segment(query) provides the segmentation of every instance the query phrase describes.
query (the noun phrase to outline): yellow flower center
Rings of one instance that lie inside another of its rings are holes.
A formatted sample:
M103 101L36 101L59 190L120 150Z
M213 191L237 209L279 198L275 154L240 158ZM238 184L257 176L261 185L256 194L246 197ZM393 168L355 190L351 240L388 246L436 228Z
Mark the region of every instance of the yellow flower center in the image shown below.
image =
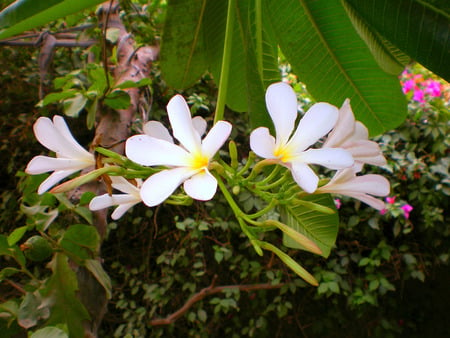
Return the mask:
M292 151L289 146L284 145L282 146L278 146L274 151L274 156L276 157L283 162L288 162L294 157Z
M196 153L198 154L193 154L192 158L191 167L194 169L202 169L206 168L209 164L209 158L206 156L200 153Z

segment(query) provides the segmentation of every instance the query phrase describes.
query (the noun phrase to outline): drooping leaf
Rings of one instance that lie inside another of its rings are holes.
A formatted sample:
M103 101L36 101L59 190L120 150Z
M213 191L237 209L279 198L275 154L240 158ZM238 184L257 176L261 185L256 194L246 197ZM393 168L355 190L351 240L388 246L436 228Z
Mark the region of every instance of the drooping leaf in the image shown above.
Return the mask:
M427 68L448 81L450 81L450 69L449 65L450 55L450 16L448 2L446 8L443 2L435 4L431 1L411 0L394 1L386 0L367 0L363 1L351 0L345 0L362 19L374 30L389 41L396 47Z
M288 204L281 207L281 221L298 232L304 235L314 242L321 249L323 257L328 257L331 249L334 245L337 237L339 222L338 213L331 214L319 212L303 204ZM319 195L309 195L303 198L307 201L319 204L335 210L334 202L330 194L323 194ZM283 244L289 248L304 249L304 248L288 236L284 234L283 239Z
M43 1L27 0L18 0L0 12L0 39L4 39L8 37L12 36L48 23L65 16L96 5L105 1L103 0L47 0Z
M272 252L278 256L283 262L299 276L312 285L317 287L318 283L317 280L306 270L298 263L291 257L282 251L278 248L269 243L262 241L258 241L258 243L263 249L268 250Z
M206 0L170 0L167 9L167 14L164 26L160 57L161 69L163 77L168 84L177 89L183 89L195 83L207 69L205 57L205 53L202 27L202 23L205 14Z
M397 76L387 74L381 70L364 42L355 31L342 5L339 0L319 1L305 0L299 1L293 0L265 1L271 24L276 34L280 48L300 80L306 84L309 91L318 101L326 101L340 107L346 98L350 98L353 110L358 120L362 121L368 128L371 135L375 135L395 127L403 121L407 111L406 101L404 97Z
M64 113L68 116L73 117L77 117L81 111L85 106L88 100L86 96L85 96L81 93L77 93L72 97L65 100L64 101Z
M111 299L112 294L111 293L112 287L110 278L103 268L101 264L98 260L93 259L89 259L85 261L85 267L91 272L98 282L102 285L105 290L106 295L107 299Z
M76 296L78 289L78 284L76 275L69 265L67 256L63 254L57 253L49 264L49 266L52 270L52 274L41 293L43 297L43 302L50 305L50 314L46 325L53 325L64 324L68 326L70 337L83 337L84 332L83 325L83 321L91 319L88 312Z

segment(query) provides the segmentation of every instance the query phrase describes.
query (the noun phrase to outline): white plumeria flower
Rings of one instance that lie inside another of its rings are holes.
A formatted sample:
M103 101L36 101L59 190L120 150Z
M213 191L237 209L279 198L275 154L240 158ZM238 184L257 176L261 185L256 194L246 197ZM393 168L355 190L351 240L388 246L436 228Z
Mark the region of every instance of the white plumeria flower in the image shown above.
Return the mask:
M267 108L275 127L276 138L270 135L268 128L260 127L253 131L250 136L250 147L258 156L268 159L274 159L291 170L294 179L304 191L311 193L316 190L319 178L307 164L316 164L324 166L330 169L342 169L352 166L354 161L350 153L346 150L335 148L307 149L329 132L334 126L338 118L338 109L327 103L316 103L308 110L300 121L296 130L291 137L297 116L297 100L295 92L288 84L281 82L269 86L266 93L266 102Z
M147 166L165 166L170 167L149 177L143 184L140 192L143 202L149 206L155 206L166 200L182 183L186 193L191 197L198 200L210 200L215 194L217 187L217 181L208 169L210 161L229 136L231 131L231 124L225 121L218 121L202 141L201 136L204 132L206 125L201 119L192 119L188 105L182 96L176 95L168 102L167 109L174 136L180 143L180 145L174 144L172 138L165 127L156 121L146 125L145 130L146 134L131 136L126 143L126 156L135 162Z
M373 196L383 197L388 195L390 191L390 183L386 178L380 175L372 174L357 176L352 168L348 168L337 172L333 178L325 185L317 189L316 193L327 193L338 194L348 196L359 200L378 210L381 210L385 208L385 203L381 200L374 197Z
M59 116L54 116L53 121L46 117L40 117L35 123L33 127L35 136L40 143L48 149L56 153L56 158L45 156L35 156L28 164L25 172L32 175L54 171L46 180L44 180L38 188L38 193L41 194L47 191L53 186L65 178L76 172L95 165L95 160L94 156L82 147L73 137L63 117Z
M123 194L111 194L113 195L105 194L94 197L91 201L89 205L90 210L95 211L118 205L111 215L112 220L116 220L123 216L130 208L142 201L140 195L140 187L142 184L142 180L136 179L137 187L121 176L111 176L112 186L115 189L125 193Z
M337 124L328 136L323 145L323 147L337 148L338 147L348 150L352 155L355 161L354 168L355 172L359 172L365 163L380 166L386 165L386 160L381 151L379 146L376 142L368 140L368 130L360 121L356 121L350 105L350 100L346 99L339 111L339 116Z

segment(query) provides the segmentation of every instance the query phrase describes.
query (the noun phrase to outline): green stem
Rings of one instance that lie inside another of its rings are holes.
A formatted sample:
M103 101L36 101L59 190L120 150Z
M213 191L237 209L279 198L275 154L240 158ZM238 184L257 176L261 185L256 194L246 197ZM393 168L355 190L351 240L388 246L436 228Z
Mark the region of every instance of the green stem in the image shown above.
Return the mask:
M255 213L247 215L246 216L251 219L254 219L262 216L275 207L278 203L278 201L274 198L273 198L268 205L259 211Z
M251 243L254 247L256 252L260 255L262 255L262 251L258 244L257 245L257 240L253 234L249 231L248 227L245 222L248 222L252 224L260 226L262 222L256 222L250 219L239 207L234 200L221 178L217 175L215 175L220 189L228 203L235 215L236 219L237 219L242 230L249 239Z
M228 3L227 16L225 37L224 46L221 69L217 102L214 120L214 124L220 120L222 120L224 116L224 111L228 85L230 64L231 56L232 40L234 24L234 10L235 0L229 0Z
M250 167L253 163L256 157L255 153L251 152L250 152L246 163L242 169L238 171L237 176L240 176L244 174Z
M281 168L281 166L274 166L274 167L271 173L266 177L260 181L256 182L257 185L264 185L269 183L278 173Z
M247 178L244 179L244 181L248 181L252 179L258 175L265 166L276 164L278 160L276 159L266 159L257 163L253 168L250 174Z

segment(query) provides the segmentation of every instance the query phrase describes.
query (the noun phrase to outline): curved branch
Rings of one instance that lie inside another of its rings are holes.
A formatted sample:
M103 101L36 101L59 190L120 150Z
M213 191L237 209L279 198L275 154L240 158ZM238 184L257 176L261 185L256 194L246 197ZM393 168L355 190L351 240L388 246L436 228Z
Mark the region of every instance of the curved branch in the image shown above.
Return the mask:
M278 289L285 285L285 283L278 284L274 285L269 283L255 284L228 285L222 286L214 286L217 277L216 275L210 286L206 287L202 289L187 300L185 304L175 312L164 318L151 319L150 324L152 326L156 326L169 325L173 323L178 319L184 315L195 303L200 301L204 298L213 294L220 293L226 290L234 289L238 289L240 291L246 291L261 290Z

